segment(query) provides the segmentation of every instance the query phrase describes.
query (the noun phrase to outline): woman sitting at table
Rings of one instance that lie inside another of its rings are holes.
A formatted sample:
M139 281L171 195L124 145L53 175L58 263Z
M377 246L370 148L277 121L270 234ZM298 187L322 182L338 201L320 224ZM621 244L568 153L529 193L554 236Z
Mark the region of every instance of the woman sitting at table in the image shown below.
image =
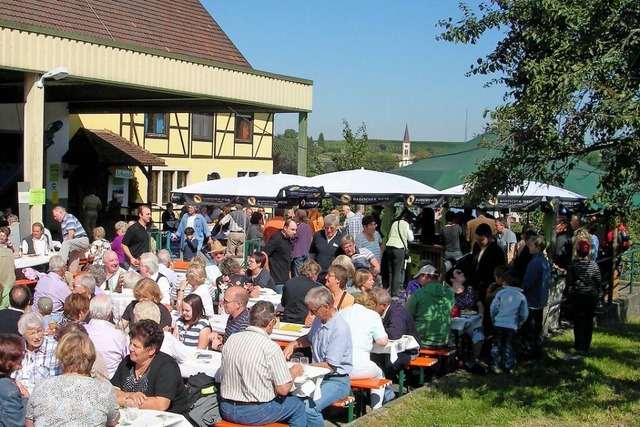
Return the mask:
M115 389L118 405L125 406L125 400L130 399L143 409L153 409L186 415L189 410L187 390L182 379L179 367L174 359L160 350L164 337L162 328L155 321L144 319L132 324L130 328L130 353L120 364L111 381Z
M375 281L373 274L369 270L365 269L357 269L355 272L353 282L354 286L350 289L346 289L355 296L359 293L363 292L372 291Z
M174 336L180 340L184 344L189 347L196 347L199 349L206 349L208 345L211 328L203 307L202 300L197 294L190 294L182 301L181 308L182 315L177 321L173 332Z
M103 426L111 427L118 425L119 415L119 410L113 390L108 381L95 379L90 376L91 369L96 359L96 349L87 334L79 332L73 332L64 335L58 344L56 351L56 355L63 371L62 375L46 379L35 387L27 405L26 417L28 426L80 425Z
M264 268L267 258L265 254L261 252L255 252L248 257L248 268L246 274L249 280L253 285L252 296L258 297L260 288L267 288L272 289L275 293L276 286L274 281L268 270ZM258 290L257 295L254 294L255 290Z
M45 331L43 322L43 318L38 312L29 312L22 315L18 322L18 331L23 338L25 343L25 348L24 355L20 369L14 372L12 377L19 380L28 390L44 378L61 374L61 370L55 352L57 344L53 337L45 335Z
M100 379L109 381L110 377L109 372L104 362L102 355L98 352L96 354L96 359L91 368L90 374L92 378ZM82 333L88 335L88 334L85 328L81 323L75 322L70 322L58 327L55 338L59 343L65 335L72 333Z
M345 289L351 289L353 286L353 280L356 269L353 264L351 258L345 255L339 255L332 261L331 265L337 265L341 266L345 268L347 272L347 280L345 284Z
M334 307L339 311L354 304L354 297L345 291L346 284L349 279L349 274L346 268L340 265L331 265L328 270L325 280L325 286L328 288L332 295L334 300Z
M90 299L84 294L80 294L72 293L66 297L64 304L62 319L58 323L58 328L66 324L73 322L85 323L90 307Z
M206 270L200 265L190 265L186 274L186 279L178 285L177 295L178 301L177 309L180 311L182 306L182 302L186 295L196 295L200 296L206 317L209 317L215 314L214 309L213 299L210 292L210 285L206 283ZM186 293L187 287L190 287L190 292Z
M484 306L480 300L479 295L472 286L468 282L463 271L455 267L445 272L445 281L451 288L454 294L455 301L454 308L460 315L470 311L474 311L483 316L484 314ZM485 337L481 327L476 329L465 328L465 332L471 340L473 349L473 360L467 361L467 365L473 366L479 359Z
M223 294L227 287L234 286L242 286L247 287L248 281L247 277L242 269L242 267L238 261L232 257L225 257L220 261L219 268L221 275L216 280L215 289L216 289L214 301L214 310L216 314L218 314L220 297Z
M353 371L349 374L351 379L384 378L384 374L378 365L371 361L371 352L374 343L383 346L387 345L388 337L379 314L373 310L377 307L377 298L373 292L361 292L355 298L355 304L342 310L339 314L348 324L351 330ZM371 409L379 409L384 402L394 398L393 390L385 389L371 390Z
M135 299L126 308L121 318L123 331L133 319L133 309L138 302L147 301L151 301L157 304L161 314L160 327L171 329L172 321L171 315L166 307L162 304L160 302L162 298L162 294L160 289L156 282L148 278L143 278L136 284L133 290Z
M12 379L11 374L20 368L23 357L24 347L22 339L16 335L10 334L0 334L0 415L0 427L18 427L25 426L25 408L22 398L29 396L28 392L19 382Z

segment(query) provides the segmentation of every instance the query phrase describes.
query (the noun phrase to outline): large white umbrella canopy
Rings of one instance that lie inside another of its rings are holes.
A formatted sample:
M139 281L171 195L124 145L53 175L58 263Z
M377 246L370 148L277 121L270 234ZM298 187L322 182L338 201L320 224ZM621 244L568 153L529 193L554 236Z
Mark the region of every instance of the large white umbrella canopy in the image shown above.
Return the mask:
M439 200L441 194L439 190L406 177L389 173L362 169L333 172L308 178L307 185L322 186L327 194L334 199L343 203L370 204L393 202L403 198L406 204L430 204Z
M502 204L501 201L505 202L509 201L513 202L520 201L524 204L529 204L535 201L549 201L556 198L565 203L577 203L587 198L587 197L569 190L564 189L560 187L548 184L541 183L534 181L527 181L523 182L524 192L517 188L509 192L501 193L497 196L498 204ZM461 184L441 191L443 195L455 197L464 197L469 191L465 188L465 184ZM512 203L506 203L511 205Z
M293 186L308 187L307 178L302 176L278 173L273 175L265 175L247 176L235 178L226 178L202 182L183 187L171 192L175 199L183 196L188 203L220 204L233 203L246 203L250 205L259 205L264 204L271 205L287 197L283 188Z

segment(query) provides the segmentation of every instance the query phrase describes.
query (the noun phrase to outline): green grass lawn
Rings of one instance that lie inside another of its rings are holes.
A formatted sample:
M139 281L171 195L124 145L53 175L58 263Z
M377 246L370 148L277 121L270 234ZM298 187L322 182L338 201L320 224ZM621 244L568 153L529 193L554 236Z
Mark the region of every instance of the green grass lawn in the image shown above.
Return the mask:
M590 356L581 360L571 360L565 356L574 343L572 330L555 336L545 342L545 357L540 361L521 362L513 374L478 376L459 371L413 392L405 398L387 406L361 424L368 426L494 426L640 426L640 322L599 327L595 332Z

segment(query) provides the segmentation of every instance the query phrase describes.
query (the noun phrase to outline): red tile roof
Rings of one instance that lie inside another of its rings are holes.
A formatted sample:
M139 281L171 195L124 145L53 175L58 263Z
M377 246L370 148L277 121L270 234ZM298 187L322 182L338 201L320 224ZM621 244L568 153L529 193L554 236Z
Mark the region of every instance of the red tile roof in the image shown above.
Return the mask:
M5 0L0 2L0 20L4 20L82 36L87 36L124 44L159 50L165 52L190 56L236 66L250 67L249 63L198 0Z
M94 162L118 166L165 166L165 160L134 144L117 134L105 129L99 130L92 130L80 128L72 138L69 143L69 149L62 158L63 162L70 164L84 164Z

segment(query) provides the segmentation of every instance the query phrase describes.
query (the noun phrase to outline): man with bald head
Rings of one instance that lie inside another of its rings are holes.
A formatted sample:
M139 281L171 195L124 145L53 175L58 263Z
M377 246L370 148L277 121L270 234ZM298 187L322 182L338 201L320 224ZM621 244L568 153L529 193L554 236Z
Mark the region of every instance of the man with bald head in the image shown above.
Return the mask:
M249 311L247 305L249 299L249 295L245 288L241 286L230 286L225 292L222 303L225 310L229 315L225 329L224 337L214 333L211 334L211 347L213 350L222 351L223 346L226 341L232 334L243 331L249 326Z
M116 252L112 250L107 250L103 257L104 267L106 274L106 280L100 284L100 289L107 291L113 291L122 290L118 287L119 277L126 272L119 264L118 256Z

